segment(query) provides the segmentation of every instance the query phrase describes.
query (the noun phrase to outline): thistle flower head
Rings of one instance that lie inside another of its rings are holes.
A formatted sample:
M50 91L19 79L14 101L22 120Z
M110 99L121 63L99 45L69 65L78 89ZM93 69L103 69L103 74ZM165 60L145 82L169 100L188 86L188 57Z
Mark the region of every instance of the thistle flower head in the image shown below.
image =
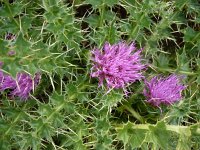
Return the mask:
M144 89L144 94L147 98L147 102L153 105L154 106L159 107L160 104L170 105L180 100L181 100L182 96L181 95L181 91L185 89L187 87L180 83L180 81L182 77L174 74L166 78L158 77L153 77L149 82L145 81L146 87L146 89Z
M10 50L7 54L8 56L12 56L16 55L16 51L12 50Z
M99 84L101 87L105 79L106 82L108 87L111 88L122 88L126 86L126 84L136 82L134 81L139 80L144 77L142 75L141 70L145 68L145 67L146 66L141 63L141 56L140 58L141 48L140 50L136 50L135 44L134 42L129 45L124 42L120 42L116 44L112 45L107 42L106 42L101 52L99 49L94 49L92 52L93 56L92 57L93 64L91 76L93 77L97 77L99 80Z
M16 83L14 79L10 76L9 75L5 75L1 70L0 72L0 91L3 91L7 89L14 89L16 87Z
M22 99L26 99L28 98L30 93L34 88L35 84L34 86L34 81L29 74L25 73L19 73L17 74L16 85L17 85L15 89L11 92L11 95L20 97Z
M25 73L18 73L17 76L16 80L11 77L12 76L6 75L1 71L0 72L0 91L3 91L7 89L10 89L11 93L10 94L11 97L19 97L21 99L26 99L28 98L30 94L35 88L39 83L40 78L40 74L38 73L37 72L33 80L32 78L29 74Z
M13 40L17 37L15 35L11 33L8 33L5 35L5 39L8 40Z

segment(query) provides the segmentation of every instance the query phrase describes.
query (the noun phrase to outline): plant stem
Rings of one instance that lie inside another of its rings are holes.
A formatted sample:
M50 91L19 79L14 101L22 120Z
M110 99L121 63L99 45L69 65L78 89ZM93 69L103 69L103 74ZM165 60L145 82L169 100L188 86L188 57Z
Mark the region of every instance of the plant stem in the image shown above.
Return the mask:
M189 128L191 127L189 126L185 126L171 125L166 125L166 130L178 133L178 134L182 134L180 133L188 129ZM133 124L132 129L138 129L145 130L149 130L149 125L151 124ZM114 129L118 130L123 128L125 126L123 125L119 125ZM194 133L200 135L200 128L197 128L195 132L194 131L193 135ZM157 126L155 125L150 125L153 126Z
M104 2L101 6L100 13L100 27L104 26L103 25L104 17L105 6Z
M127 105L123 105L122 107L130 112L133 116L134 117L142 123L146 123L145 122L142 116L131 107L132 106Z

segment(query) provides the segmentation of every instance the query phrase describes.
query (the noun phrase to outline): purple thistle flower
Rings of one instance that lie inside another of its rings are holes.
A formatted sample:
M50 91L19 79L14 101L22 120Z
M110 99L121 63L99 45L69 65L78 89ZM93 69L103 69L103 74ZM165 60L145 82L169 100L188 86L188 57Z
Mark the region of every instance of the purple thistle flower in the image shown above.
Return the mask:
M14 79L10 76L9 75L5 75L1 70L0 72L0 92L5 90L8 89L14 89L16 87L16 83Z
M174 74L166 78L162 78L154 77L150 80L150 82L145 81L146 89L144 89L144 94L147 98L147 102L153 105L154 106L159 107L159 105L163 104L167 105L171 105L171 104L176 102L182 99L181 92L183 90L187 87L185 86L180 83L180 80L184 77L182 76L178 76Z
M35 72L34 83L35 88L39 83L41 78L41 74L38 72L36 74Z
M17 37L15 35L11 33L8 33L5 35L5 39L8 40L13 40Z
M39 83L40 75L41 74L36 74L35 78L33 80L32 78L29 74L25 73L18 73L17 75L16 84L17 86L16 87L11 93L12 96L17 96L21 98L22 99L27 99L29 96L31 92L31 90L32 92Z
M145 68L145 65L141 64L141 59L140 54L142 50L143 49L137 50L136 51L135 43L133 42L129 45L124 42L120 42L116 44L112 45L110 45L107 41L104 45L102 52L98 49L94 49L92 52L93 56L92 59L93 63L93 67L91 69L91 76L93 77L97 77L99 80L99 86L102 86L104 81L105 80L109 88L123 88L127 85L125 84L136 82L134 81L139 80L144 77L143 76L141 72L141 70Z
M16 55L16 51L12 50L10 50L7 54L8 56L12 56Z
M11 91L10 96L13 97L18 97L25 100L28 98L29 98L30 93L32 92L39 83L40 78L40 74L38 73L37 72L33 80L32 78L29 74L25 73L19 73L17 74L17 78L16 80L11 77L12 76L6 75L1 71L0 72L0 91L5 91L3 90L10 89Z

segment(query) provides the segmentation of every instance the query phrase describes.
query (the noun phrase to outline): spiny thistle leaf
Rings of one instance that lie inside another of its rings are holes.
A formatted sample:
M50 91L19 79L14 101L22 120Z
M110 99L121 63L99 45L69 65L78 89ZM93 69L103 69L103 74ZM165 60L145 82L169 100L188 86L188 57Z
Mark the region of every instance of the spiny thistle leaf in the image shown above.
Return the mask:
M166 130L166 126L164 122L158 122L156 126L149 126L150 131L149 134L149 138L152 138L150 139L154 142L152 143L158 144L161 148L166 149L170 149L169 145L170 145L169 143L170 135L168 131Z

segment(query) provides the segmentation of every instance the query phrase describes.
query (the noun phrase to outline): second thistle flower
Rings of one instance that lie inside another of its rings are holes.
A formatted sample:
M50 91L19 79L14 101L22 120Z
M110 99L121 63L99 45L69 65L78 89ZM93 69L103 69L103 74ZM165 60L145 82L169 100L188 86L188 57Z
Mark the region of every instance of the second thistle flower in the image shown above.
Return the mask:
M143 78L143 76L141 72L145 67L146 66L141 63L141 56L140 56L142 49L137 50L134 42L129 45L124 42L120 42L116 44L112 45L107 42L106 42L103 47L102 51L98 49L94 49L92 52L93 56L92 57L93 64L91 76L93 77L97 77L99 80L99 85L102 86L104 81L105 81L108 87L111 88L124 88L128 83L132 83Z
M168 77L164 78L165 77L160 77L160 78L156 76L157 77L152 78L149 82L147 80L145 83L146 86L144 90L144 94L147 98L147 102L153 105L154 106L158 107L162 104L166 105L170 105L182 99L181 93L186 87L181 83L181 79L184 77L173 74Z
M29 98L30 94L36 87L39 83L41 75L39 74L41 73L36 73L34 79L32 79L32 78L29 74L25 73L18 73L17 75L17 79L12 78L10 75L8 75L4 74L0 69L0 92L8 89L10 90L10 94L8 94L12 97L19 97L21 99L25 100Z

